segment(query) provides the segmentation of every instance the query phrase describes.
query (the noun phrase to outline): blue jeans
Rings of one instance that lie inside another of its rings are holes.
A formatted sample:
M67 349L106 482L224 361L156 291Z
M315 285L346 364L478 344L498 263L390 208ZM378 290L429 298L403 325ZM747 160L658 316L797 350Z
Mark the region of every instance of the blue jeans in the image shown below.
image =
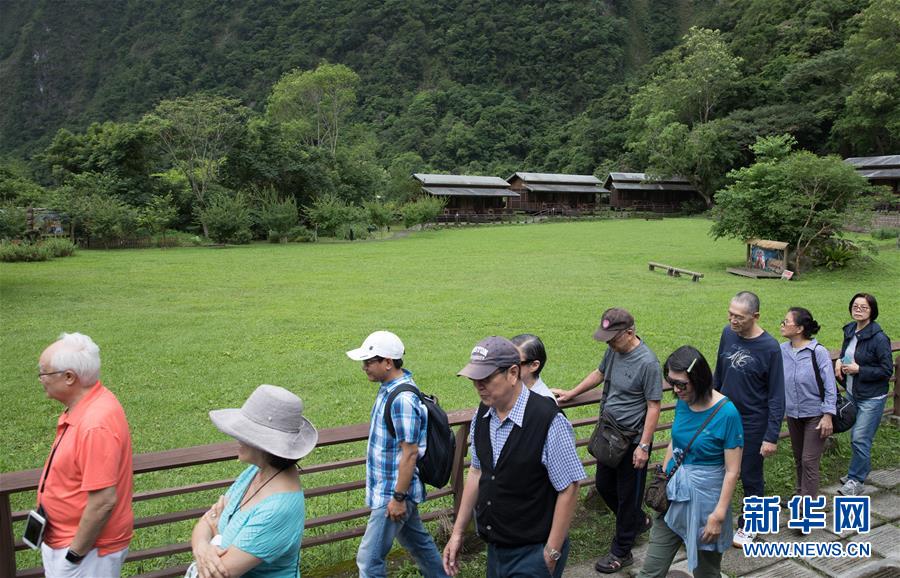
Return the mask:
M551 576L544 559L544 544L536 544L512 548L498 547L489 543L487 561L487 578L547 578ZM556 565L552 578L560 578L563 573L569 551L569 542L568 537L563 544L561 551L562 556Z
M871 450L875 435L881 421L887 398L877 399L856 399L848 393L849 398L853 401L857 409L857 416L854 425L851 429L851 440L852 454L847 477L861 483L865 480L871 470Z
M442 558L432 538L425 528L419 515L417 505L407 499L406 503L407 511L404 521L398 522L390 520L386 514L387 506L372 510L356 558L360 578L379 578L387 576L385 559L392 547L395 538L411 555L425 578L443 578L447 576L443 570Z

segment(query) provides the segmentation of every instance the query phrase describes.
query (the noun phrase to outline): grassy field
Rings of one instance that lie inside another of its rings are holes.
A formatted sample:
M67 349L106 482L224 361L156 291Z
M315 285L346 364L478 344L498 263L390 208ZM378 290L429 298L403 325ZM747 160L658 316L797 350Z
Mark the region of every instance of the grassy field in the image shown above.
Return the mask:
M708 220L668 219L661 221L623 220L481 227L417 233L403 239L357 243L247 246L223 249L198 248L128 251L81 251L73 258L26 264L0 264L0 433L4 442L0 472L40 466L48 451L60 405L45 398L35 374L38 355L63 330L90 334L102 348L103 381L117 393L128 414L137 453L225 440L208 421L208 409L238 406L260 382L285 386L304 398L310 420L322 428L367 421L376 389L344 354L375 329L391 329L405 341L407 364L424 390L438 394L446 409L472 407L478 400L468 380L454 377L475 342L487 335L532 332L544 338L550 356L543 378L552 387L571 387L596 365L604 349L590 338L605 307L626 306L636 317L638 332L661 359L684 342L696 345L712 359L731 295L744 288L758 292L762 301L762 325L778 338L778 324L789 305L809 307L823 327L820 339L828 348L840 345L840 327L848 320L847 301L861 289L880 297L882 327L895 339L900 338L897 291L900 255L889 240L873 262L836 273L816 272L787 281L746 279L726 274L724 268L742 263L745 247L737 241L713 241L707 236ZM707 276L699 283L646 270L650 259L702 272ZM318 556L316 548L304 553L304 569L354 552L353 544ZM141 477L140 484L171 483L181 473ZM209 466L208 478L238 471L236 465ZM361 505L361 496L344 497L353 508Z

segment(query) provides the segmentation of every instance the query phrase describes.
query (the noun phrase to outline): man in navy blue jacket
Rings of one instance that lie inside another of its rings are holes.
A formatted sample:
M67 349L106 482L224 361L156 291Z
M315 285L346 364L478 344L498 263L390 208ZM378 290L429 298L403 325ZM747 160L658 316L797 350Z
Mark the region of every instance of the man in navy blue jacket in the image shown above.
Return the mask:
M739 292L731 301L728 310L729 324L723 329L718 350L714 380L715 388L728 397L740 412L744 431L744 448L741 467L741 477L745 496L764 496L763 458L775 455L784 413L784 378L782 358L778 341L759 326L759 299L753 292ZM756 535L744 531L742 517L734 537L734 545L739 548L753 540Z

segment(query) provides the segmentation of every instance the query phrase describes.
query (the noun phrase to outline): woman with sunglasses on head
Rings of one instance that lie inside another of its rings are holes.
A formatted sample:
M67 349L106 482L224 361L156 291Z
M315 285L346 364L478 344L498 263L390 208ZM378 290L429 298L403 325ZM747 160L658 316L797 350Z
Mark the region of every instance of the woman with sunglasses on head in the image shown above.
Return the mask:
M557 400L540 376L541 372L545 365L547 357L544 345L538 336L531 334L520 334L510 340L519 350L521 359L520 368L520 377L525 386L534 393Z
M285 388L262 384L250 396L240 409L222 409L208 412L215 427L238 441L238 459L249 465L212 508L203 515L193 530L191 543L195 563L188 570L187 577L218 578L241 576L261 578L295 578L299 576L300 549L305 517L305 503L296 462L315 448L318 437L316 429L303 415L303 401Z
M791 307L781 322L781 335L787 339L781 346L785 385L785 407L796 471L794 495L819 496L819 467L826 440L833 432L832 417L835 413L836 393L835 381L829 353L813 336L819 332L820 327L808 310L801 307Z
M855 496L862 493L863 484L871 469L871 448L884 411L887 398L889 380L893 372L890 340L876 321L879 312L876 298L868 293L858 293L850 300L849 309L853 321L843 327L844 336L840 357L835 363L835 376L843 382L849 398L857 408L856 420L851 430L852 455L847 476L840 478L844 485L838 490L842 495Z
M689 569L695 577L720 577L722 554L732 545L732 527L731 500L740 472L743 443L743 430L739 413L729 399L713 389L712 372L704 356L694 347L685 345L673 352L666 361L663 369L665 381L670 384L677 398L670 442L663 462L665 471L671 476L667 485L669 510L654 521L644 565L639 574L640 578L664 578L680 546L685 545Z

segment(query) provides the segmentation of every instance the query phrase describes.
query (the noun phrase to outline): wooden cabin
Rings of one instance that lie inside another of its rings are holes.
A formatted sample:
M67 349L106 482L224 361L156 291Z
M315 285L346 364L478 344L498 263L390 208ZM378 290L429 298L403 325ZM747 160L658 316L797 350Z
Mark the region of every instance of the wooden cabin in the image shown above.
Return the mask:
M601 188L599 179L592 175L577 175L546 173L517 172L507 179L510 189L518 193L518 198L510 196L508 208L533 213L556 211L566 212L575 211L594 211L597 207L597 196L606 190Z
M422 192L426 194L447 199L447 204L444 210L444 214L489 214L506 211L507 198L518 197L519 193L511 191L507 182L499 177L487 176L453 175L415 173L412 177L420 183Z
M860 157L854 157L845 159L846 162L854 167L858 174L864 177L873 185L887 186L896 195L900 195L900 155L888 155L886 156Z
M702 199L696 189L685 177L649 177L644 173L610 172L603 185L609 192L610 198L610 207L617 209L630 209L666 213L680 211L683 202Z

